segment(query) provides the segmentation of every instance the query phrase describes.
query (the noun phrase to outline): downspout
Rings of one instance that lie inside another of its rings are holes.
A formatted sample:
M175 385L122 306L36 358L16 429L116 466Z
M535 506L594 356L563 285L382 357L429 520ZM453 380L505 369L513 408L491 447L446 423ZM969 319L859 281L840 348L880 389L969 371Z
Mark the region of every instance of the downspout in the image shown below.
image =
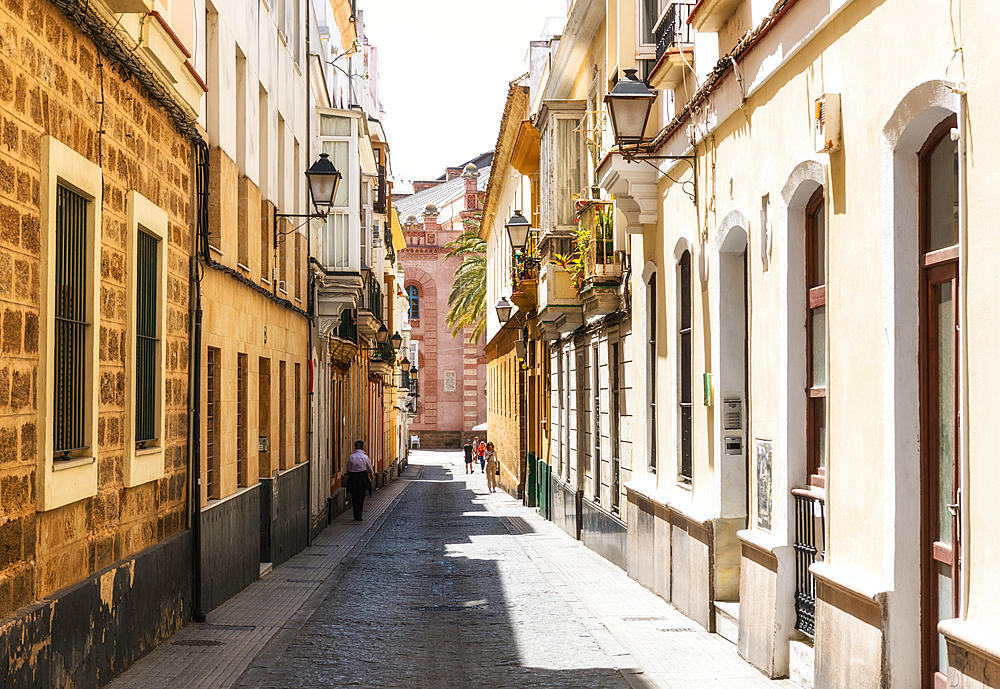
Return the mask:
M202 325L202 292L201 285L202 273L198 256L208 257L208 227L207 216L208 178L209 174L207 145L200 140L193 143L196 186L196 215L195 252L191 259L192 309L192 377L189 435L194 440L189 447L191 459L190 473L193 478L189 497L192 507L193 555L193 619L201 624L206 621L206 615L203 609L201 521L201 436L200 432Z
M314 380L314 365L312 359L312 342L314 318L312 293L313 285L310 267L312 225L310 220L306 223L307 231L307 254L305 264L307 276L307 311L309 315L307 322L308 339L307 344L307 387L308 411L306 427L307 442L306 449L306 461L309 465L307 473L307 509L309 515L307 533L307 545L312 545L313 518L312 505L313 475L314 466L312 456L314 398L313 392ZM305 138L307 150L311 155L310 122L311 115L310 46L310 29L311 3L306 3L305 14L305 73L306 89ZM308 213L309 202L307 198L306 208ZM307 162L312 156L307 154ZM309 194L307 183L307 195ZM297 275L296 280L301 278Z
M959 609L961 618L966 620L968 613L970 582L970 533L969 502L966 491L971 484L970 457L969 400L968 271L968 224L967 125L968 108L967 93L956 89L959 98L958 131L959 257L959 294L960 302L959 325L959 383L960 387L959 410L960 435L959 470L960 483L957 499L958 504L961 572Z

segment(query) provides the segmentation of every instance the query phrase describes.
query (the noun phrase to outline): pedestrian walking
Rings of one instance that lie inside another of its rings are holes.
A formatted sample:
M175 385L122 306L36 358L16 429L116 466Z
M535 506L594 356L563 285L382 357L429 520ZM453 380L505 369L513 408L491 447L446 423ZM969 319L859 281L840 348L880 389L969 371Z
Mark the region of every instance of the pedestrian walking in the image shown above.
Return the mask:
M473 445L471 440L467 439L463 448L465 456L465 473L468 474L473 473Z
M481 467L481 473L485 473L485 469L486 459L485 461L486 443L481 440L477 449L477 454Z
M348 458L347 467L348 476L346 485L346 489L351 498L354 520L363 521L363 507L366 493L371 494L372 488L373 466L369 457L364 451L365 444L364 440L356 440L354 444L354 450Z
M485 467L489 491L494 493L497 486L497 482L500 471L499 463L493 442L486 443L485 458Z

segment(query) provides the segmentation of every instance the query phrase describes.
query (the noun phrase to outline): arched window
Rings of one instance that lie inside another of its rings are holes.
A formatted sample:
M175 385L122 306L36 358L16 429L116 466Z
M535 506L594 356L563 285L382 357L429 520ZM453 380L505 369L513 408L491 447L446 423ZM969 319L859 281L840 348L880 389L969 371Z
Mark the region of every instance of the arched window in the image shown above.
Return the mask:
M419 319L419 291L418 287L414 285L411 285L406 288L407 295L409 302L409 319Z

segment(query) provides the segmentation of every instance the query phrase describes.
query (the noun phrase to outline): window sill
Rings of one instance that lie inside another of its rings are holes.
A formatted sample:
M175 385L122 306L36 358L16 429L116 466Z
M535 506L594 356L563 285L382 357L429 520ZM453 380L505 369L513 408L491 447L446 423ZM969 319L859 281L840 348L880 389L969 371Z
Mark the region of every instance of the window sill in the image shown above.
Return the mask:
M272 285L272 282L266 278L262 277L261 280L262 283L267 285L270 286Z
M252 271L251 270L247 265L237 262L237 267L241 270L248 273Z
M53 460L53 472L58 472L94 463L97 459L94 457L81 457L68 460Z
M209 243L209 247L210 251L215 253L221 256L225 256L224 252L219 248Z

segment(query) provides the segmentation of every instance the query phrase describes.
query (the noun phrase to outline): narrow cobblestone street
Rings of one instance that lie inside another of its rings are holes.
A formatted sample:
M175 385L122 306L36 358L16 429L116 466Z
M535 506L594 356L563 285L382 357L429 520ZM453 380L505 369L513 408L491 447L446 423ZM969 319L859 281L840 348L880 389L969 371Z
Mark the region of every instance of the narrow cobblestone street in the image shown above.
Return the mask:
M459 452L415 451L405 477L376 493L361 525L342 514L311 547L211 614L207 625L190 625L110 686L114 689L130 687L233 687L263 689L302 687L364 687L455 688L523 686L572 688L735 687L792 687L791 683L770 681L738 658L734 645L706 632L616 568L501 491L490 495L483 474L466 475Z

